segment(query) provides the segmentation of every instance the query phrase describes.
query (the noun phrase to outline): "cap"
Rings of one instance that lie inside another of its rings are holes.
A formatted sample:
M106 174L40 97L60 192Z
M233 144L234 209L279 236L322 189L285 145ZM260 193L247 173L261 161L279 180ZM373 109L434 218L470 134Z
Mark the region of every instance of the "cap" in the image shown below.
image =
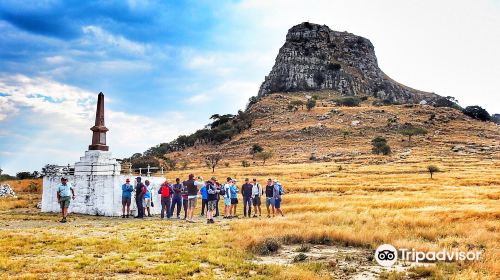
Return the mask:
M136 177L136 180L141 180L141 177Z
M276 179L274 179L273 182L276 183L279 181Z
M214 176L210 178L212 179L210 180L216 181L218 179Z

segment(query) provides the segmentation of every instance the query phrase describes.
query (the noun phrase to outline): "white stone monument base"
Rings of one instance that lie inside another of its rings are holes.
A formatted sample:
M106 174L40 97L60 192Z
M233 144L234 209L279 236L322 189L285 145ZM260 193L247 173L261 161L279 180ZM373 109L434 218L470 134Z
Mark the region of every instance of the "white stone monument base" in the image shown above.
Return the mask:
M127 178L131 179L131 184L135 186L135 177L123 175L71 175L63 177L68 178L68 182L73 186L75 193L75 200L72 200L69 208L69 212L83 214L105 216L122 216L122 186ZM57 200L57 189L60 184L61 175L55 176L45 176L43 179L43 190L41 212L60 212L60 206ZM153 187L152 194L152 200L155 206L151 208L151 214L160 214L161 206L160 195L157 193L159 188L164 181L164 177L141 177L143 182L148 179ZM132 214L136 216L137 210L134 191L132 196L131 209Z

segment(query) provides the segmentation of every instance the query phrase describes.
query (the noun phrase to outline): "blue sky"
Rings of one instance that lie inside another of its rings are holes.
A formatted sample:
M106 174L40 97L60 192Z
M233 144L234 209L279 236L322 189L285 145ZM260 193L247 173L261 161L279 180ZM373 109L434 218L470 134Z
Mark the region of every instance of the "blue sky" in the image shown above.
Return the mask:
M153 145L171 140L180 134L190 133L206 124L212 113L233 113L244 107L249 97L257 94L258 88L274 63L274 59L290 27L304 21L325 24L336 30L347 31L369 38L375 46L380 66L391 77L411 87L457 97L462 106L479 104L492 113L500 113L500 101L496 82L500 73L500 56L499 51L500 1L318 1L10 1L0 0L0 167L10 174L23 170L37 170L47 163L67 164L76 162L89 145L97 92L103 91L106 96L106 121L109 129L108 142L114 155L119 158L143 151Z

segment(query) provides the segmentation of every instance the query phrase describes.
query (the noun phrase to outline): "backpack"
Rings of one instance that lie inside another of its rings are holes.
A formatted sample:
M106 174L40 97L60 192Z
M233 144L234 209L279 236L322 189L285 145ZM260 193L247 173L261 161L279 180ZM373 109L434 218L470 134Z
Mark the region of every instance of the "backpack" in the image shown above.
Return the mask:
M223 196L226 194L225 190L223 186L221 186L219 194Z

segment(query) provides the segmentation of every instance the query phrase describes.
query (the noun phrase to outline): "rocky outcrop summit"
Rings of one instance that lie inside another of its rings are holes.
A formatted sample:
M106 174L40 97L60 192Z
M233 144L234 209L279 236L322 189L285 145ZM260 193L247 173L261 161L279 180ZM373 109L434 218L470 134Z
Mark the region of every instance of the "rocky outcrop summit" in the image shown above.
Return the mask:
M439 97L438 95L413 89L396 82L383 73L378 66L373 44L368 39L345 32L332 31L328 26L305 22L291 28L286 36L286 40L279 52L272 70L260 87L259 96L277 92L301 91L329 89L344 95L354 96L359 95L367 95L376 97L383 100L400 103L415 103L422 102L430 104Z

